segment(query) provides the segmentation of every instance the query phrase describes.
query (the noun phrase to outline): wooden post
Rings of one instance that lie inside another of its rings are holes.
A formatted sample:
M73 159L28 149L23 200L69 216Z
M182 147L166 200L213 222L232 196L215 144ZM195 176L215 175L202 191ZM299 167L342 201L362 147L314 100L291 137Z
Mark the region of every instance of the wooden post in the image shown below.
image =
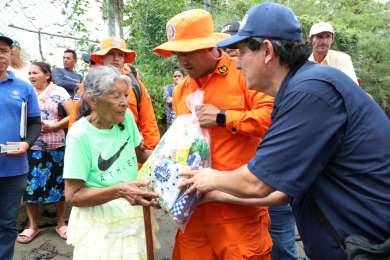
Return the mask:
M146 246L147 250L147 259L150 260L154 260L154 256L153 239L153 235L151 219L150 207L147 207L143 206L144 223L145 229Z
M106 0L107 11L107 15L108 35L111 36L116 36L116 26L115 11L115 7L113 1L110 0Z

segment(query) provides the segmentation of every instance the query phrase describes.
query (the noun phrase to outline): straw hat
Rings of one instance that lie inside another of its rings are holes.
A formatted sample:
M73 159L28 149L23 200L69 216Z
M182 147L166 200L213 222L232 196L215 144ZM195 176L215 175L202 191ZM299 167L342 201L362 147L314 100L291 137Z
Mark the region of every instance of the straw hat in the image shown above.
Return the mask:
M169 20L166 26L168 42L161 44L153 50L159 55L164 56L169 56L173 54L173 52L189 52L197 50L216 47L217 42L230 36L228 34L220 33L215 33L214 30L213 21L211 15L207 11L200 9L195 9L191 10L185 11L175 16Z
M105 39L100 42L100 50L96 51L97 52L92 53L90 59L98 64L102 64L103 62L102 58L105 55L112 49L117 49L125 53L124 59L125 57L125 63L130 63L134 61L136 56L136 54L133 50L127 49L125 41L123 39L115 37L110 37Z

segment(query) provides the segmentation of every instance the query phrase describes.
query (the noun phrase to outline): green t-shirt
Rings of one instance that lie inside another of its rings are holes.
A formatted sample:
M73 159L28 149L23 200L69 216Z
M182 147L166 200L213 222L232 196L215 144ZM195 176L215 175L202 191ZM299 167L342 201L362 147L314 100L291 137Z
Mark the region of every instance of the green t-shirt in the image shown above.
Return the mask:
M129 110L126 113L122 129L118 125L114 125L111 129L99 129L92 125L86 118L82 118L75 123L70 129L67 136L65 154L63 179L76 179L85 181L86 187L96 187L101 188L106 187L136 179L138 170L135 148L140 144L140 135L132 114Z

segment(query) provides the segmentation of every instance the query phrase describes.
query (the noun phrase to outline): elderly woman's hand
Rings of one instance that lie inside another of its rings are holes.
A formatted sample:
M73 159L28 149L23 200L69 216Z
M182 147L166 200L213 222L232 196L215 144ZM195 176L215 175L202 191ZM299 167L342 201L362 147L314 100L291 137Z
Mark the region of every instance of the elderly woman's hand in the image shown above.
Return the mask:
M142 188L148 186L149 182L147 181L129 181L129 182L122 184L121 185L119 195L124 198L132 205L153 206L157 205L156 204L156 203L153 199L160 197L157 193L143 190Z

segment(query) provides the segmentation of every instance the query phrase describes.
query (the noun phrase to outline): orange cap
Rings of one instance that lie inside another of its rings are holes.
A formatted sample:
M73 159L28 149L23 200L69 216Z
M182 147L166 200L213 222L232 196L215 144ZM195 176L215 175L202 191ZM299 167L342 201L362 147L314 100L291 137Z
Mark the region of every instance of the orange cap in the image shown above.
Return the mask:
M136 56L136 54L133 50L127 49L125 41L123 39L115 37L110 37L105 39L100 42L100 50L95 52L91 54L91 60L96 62L98 64L103 64L102 57L105 55L112 49L117 49L125 53L125 63L130 63L134 61Z
M166 26L168 42L162 44L153 49L158 55L165 56L169 56L173 54L173 52L189 52L201 49L216 47L217 42L230 36L228 34L220 33L215 33L214 30L213 21L211 15L207 11L200 9L195 9L191 10L185 11L175 16L169 20Z

